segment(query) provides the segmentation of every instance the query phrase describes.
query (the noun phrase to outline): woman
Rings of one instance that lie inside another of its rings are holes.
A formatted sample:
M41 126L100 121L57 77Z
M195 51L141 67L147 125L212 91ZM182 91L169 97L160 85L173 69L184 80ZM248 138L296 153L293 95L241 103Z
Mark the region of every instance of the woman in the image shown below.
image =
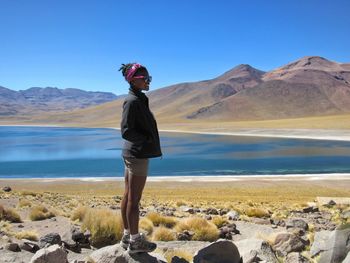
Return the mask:
M151 80L152 79L145 67L137 63L122 64L120 69L126 80L130 85L129 93L124 102L121 124L121 130L122 138L125 139L122 154L125 166L125 190L121 205L122 216L124 227L124 233L120 245L130 253L145 252L150 252L156 249L156 244L148 241L145 238L138 230L139 218L139 204L145 184L148 172L149 158L153 158L162 156L157 125L153 115L150 110L147 96L142 91L148 91Z

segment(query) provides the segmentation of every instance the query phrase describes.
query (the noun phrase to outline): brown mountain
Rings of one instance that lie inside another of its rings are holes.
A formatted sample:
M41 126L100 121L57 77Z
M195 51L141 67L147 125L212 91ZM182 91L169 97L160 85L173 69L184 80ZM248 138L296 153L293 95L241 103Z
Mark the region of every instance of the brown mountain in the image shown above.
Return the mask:
M331 115L340 115L350 113L350 64L341 64L319 57L305 57L266 73L247 65L240 65L213 79L189 83L182 83L148 92L152 110L155 114L160 124L214 121L269 120ZM38 117L31 121L39 122L97 126L119 126L123 97L114 101L91 107L58 114L50 114Z

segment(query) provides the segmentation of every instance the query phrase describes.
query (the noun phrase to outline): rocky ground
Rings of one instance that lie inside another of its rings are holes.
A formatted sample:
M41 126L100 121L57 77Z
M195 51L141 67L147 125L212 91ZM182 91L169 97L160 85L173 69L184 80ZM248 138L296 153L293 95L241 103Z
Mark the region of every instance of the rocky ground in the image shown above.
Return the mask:
M0 197L0 262L50 262L75 263L82 262L240 262L328 262L350 262L350 213L349 198L320 198L292 207L258 206L254 203L243 203L235 209L231 206L215 205L201 205L179 202L157 202L152 199L142 204L140 215L151 224L149 231L147 227L140 227L149 239L155 240L158 247L154 253L131 256L117 244L118 239L107 235L100 237L98 246L94 238L94 230L83 228L85 221L76 216L78 207L84 207L93 211L101 208L116 214L120 211L120 196L91 196L85 204L83 199L62 194L46 192L13 191L10 187L3 187ZM179 228L179 224L189 218L200 218L215 228L213 234L198 235L201 228L185 229ZM44 213L48 218L32 218L34 207L40 205L49 208ZM159 231L164 223L165 232ZM20 219L16 220L16 212Z

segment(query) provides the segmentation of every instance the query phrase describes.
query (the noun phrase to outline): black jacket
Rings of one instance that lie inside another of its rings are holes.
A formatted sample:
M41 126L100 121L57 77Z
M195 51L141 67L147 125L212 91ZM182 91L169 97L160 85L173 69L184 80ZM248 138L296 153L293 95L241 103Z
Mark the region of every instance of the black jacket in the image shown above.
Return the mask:
M121 135L125 140L122 153L123 157L146 158L153 158L162 156L159 137L156 120L155 119L149 108L149 102L147 97L145 94L138 90L130 88L129 93L123 104L123 110L121 124Z

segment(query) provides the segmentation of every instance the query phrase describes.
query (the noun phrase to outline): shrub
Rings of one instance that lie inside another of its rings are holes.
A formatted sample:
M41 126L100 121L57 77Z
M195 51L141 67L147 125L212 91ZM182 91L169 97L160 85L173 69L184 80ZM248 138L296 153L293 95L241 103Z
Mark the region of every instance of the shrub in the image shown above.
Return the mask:
M268 211L264 209L260 208L250 207L246 209L245 212L246 215L252 217L260 217L258 218L265 217L269 217L270 215Z
M175 228L177 232L181 232L185 230L191 231L195 232L192 238L192 240L205 241L214 241L218 239L219 235L217 227L212 223L211 223L204 219L199 217L191 217L183 219L176 225L176 227Z
M20 199L17 205L18 208L27 207L31 207L31 205L32 205L30 201L26 199Z
M223 226L229 222L224 218L220 216L215 216L217 217L213 217L212 222L212 223L216 225L217 228L219 228Z
M49 218L51 218L55 216L55 214L50 211L45 207L41 205L39 206L37 206L33 207L31 211L29 216L32 221L43 220Z
M175 218L166 216L163 216L155 212L151 212L147 214L146 218L147 218L152 221L153 225L155 226L159 226L161 225L170 228L174 227L176 225L177 221Z
M175 233L171 230L163 226L158 227L153 233L152 238L152 240L157 241L171 241L175 240Z
M171 262L172 258L176 256L180 258L182 258L188 261L188 262L192 262L193 258L193 257L189 252L182 250L167 250L164 256L167 261L167 262Z
M1 205L0 206L0 220L5 220L14 223L18 223L22 222L22 221L19 214L17 213L15 209L12 208L6 209Z
M36 231L32 231L28 230L29 231L25 231L17 232L15 235L15 237L18 239L26 239L34 241L38 241L38 233Z
M146 235L152 234L153 230L153 225L152 221L147 218L141 218L139 222L139 227L140 229L145 231L148 234Z
M71 216L71 220L75 221L76 220L78 219L81 223L82 222L85 216L88 209L86 206L79 206L73 213Z
M123 225L121 215L114 212L108 209L88 209L84 217L82 227L83 232L87 229L91 232L91 243L93 246L100 247L108 245L114 244L120 240L122 236L123 232Z

